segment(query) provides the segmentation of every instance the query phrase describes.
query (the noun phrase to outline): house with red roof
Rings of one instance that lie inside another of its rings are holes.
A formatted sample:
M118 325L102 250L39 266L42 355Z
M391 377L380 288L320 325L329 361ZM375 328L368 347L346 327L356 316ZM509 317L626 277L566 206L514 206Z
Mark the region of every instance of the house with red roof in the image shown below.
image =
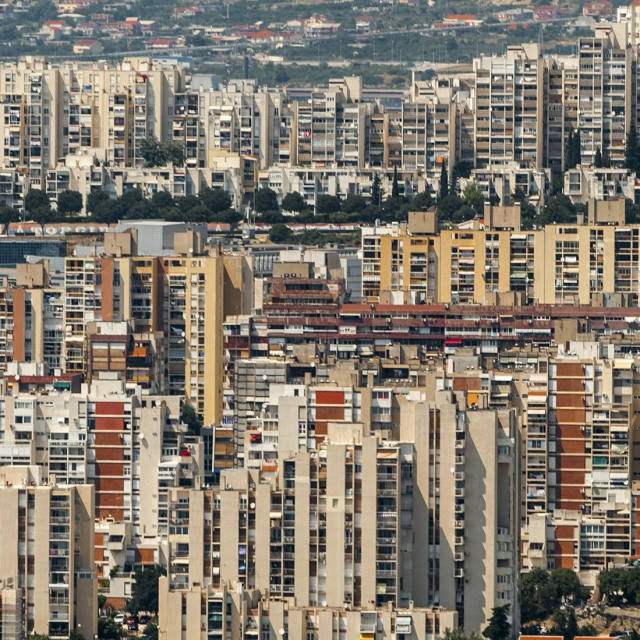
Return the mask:
M539 7L538 7L533 10L533 20L539 22L543 22L558 19L558 9L556 6L544 5Z
M484 21L476 16L472 14L452 14L445 16L443 25L444 24L448 26L477 26L481 25Z
M611 2L608 0L595 0L587 2L583 5L583 16L600 17L606 17L611 15L613 10Z

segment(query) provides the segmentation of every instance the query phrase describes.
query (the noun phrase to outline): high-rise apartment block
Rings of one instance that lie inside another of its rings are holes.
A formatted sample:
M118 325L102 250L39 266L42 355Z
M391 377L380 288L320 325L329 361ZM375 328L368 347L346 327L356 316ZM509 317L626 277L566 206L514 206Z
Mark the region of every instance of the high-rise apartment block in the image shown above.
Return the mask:
M39 633L54 638L68 638L73 631L89 635L95 634L97 628L95 571L93 565L93 534L94 520L93 487L87 485L69 486L58 486L40 481L38 468L32 471L29 467L3 467L0 495L3 516L0 528L0 541L3 551L0 567L0 577L4 584L13 584L22 594L24 602L15 601L15 607L23 616L22 628L29 633ZM3 590L3 614L6 607Z
M320 405L312 411L299 402L298 420L292 423L289 412L272 416L284 442L293 442L292 453L279 455L273 466L253 471L241 469L221 472L219 489L210 492L174 491L169 496L169 590L189 592L207 585L216 590L235 582L274 596L292 597L299 606L348 607L367 609L392 603L402 608L439 606L456 611L467 628L478 628L488 619L492 607L511 604L517 621L519 499L510 491L519 484L519 435L515 413L508 410L458 411L446 391L434 403L406 400L400 407L399 440L381 440L353 419L328 423L328 436L311 445L308 437L303 445L284 434L300 430L299 424L320 418ZM332 397L323 414L342 412L334 408L346 392L318 386L314 396ZM296 388L289 388L284 395L295 404ZM492 587L479 585L489 574ZM169 619L180 613L168 608ZM265 443L271 431L262 431Z
M470 164L476 172L504 172L514 168L530 177L546 171L558 173L566 169L566 141L571 131L579 131L582 163L592 163L598 151L614 168L623 165L626 134L638 118L634 98L638 88L637 6L620 13L616 24L597 23L593 36L578 39L575 55L545 55L537 44L510 46L503 56L480 57L473 61L472 74L442 74L424 81L417 71L409 91L390 92L363 87L360 77L330 80L328 87L305 90L259 87L251 80L235 80L220 88L201 85L180 65L161 65L149 59L127 59L114 65L104 62L66 62L57 64L32 56L2 65L0 95L7 134L0 145L2 170L0 196L8 205L22 207L25 193L31 186L44 189L53 201L63 189L104 189L119 194L134 184L149 194L161 188L179 197L196 193L204 186L222 187L230 194L236 208L251 207L258 179L283 195L297 189L313 205L318 194L370 193L370 182L357 177L362 170L384 177L396 167L407 195L424 189L424 179L437 186L443 162L451 173L456 163ZM143 171L142 141L151 137L177 140L185 149L185 165ZM509 194L527 184L543 195L548 187L537 180L511 184ZM305 169L313 171L316 177L303 187ZM265 173L271 169L287 174L286 179ZM354 180L344 181L345 171L354 171ZM295 168L303 173L294 179Z
M589 222L585 224L548 225L541 229L521 229L519 207L492 207L486 204L484 224L464 225L458 228L436 230L435 213L411 214L408 224L381 226L362 229L363 263L363 296L365 300L398 304L413 304L428 301L459 304L485 304L497 300L496 296L511 294L521 304L600 304L608 296L622 304L636 305L638 301L639 228L636 224L624 225L624 199L605 202L589 201ZM425 224L426 216L433 218Z

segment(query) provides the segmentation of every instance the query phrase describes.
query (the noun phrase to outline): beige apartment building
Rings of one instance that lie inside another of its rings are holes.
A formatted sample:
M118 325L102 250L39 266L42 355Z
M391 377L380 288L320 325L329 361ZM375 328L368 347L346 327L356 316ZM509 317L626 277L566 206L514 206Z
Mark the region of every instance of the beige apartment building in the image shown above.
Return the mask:
M306 640L323 638L355 640L365 638L369 640L378 636L389 640L399 633L413 640L434 640L446 630L457 627L457 613L439 607L430 609L411 606L407 608L308 607L296 605L292 600L261 596L259 591L245 589L241 584L225 586L218 590L209 590L197 587L184 591L170 591L167 578L160 578L160 606L159 625L161 630L167 629L167 636L179 639L206 638L220 640L225 637L237 640L242 637L259 637L265 640L276 640L283 637L295 640ZM182 616L169 617L170 612L184 611Z
M436 230L435 218L425 226L422 215L412 214L408 224L363 229L362 240L363 262L363 300L402 304L430 301L459 304L487 304L498 294L513 294L520 304L600 304L608 296L624 304L636 304L638 299L638 270L640 262L639 225L624 225L624 200L601 202L589 200L589 216L584 224L553 224L537 230L521 230L518 208L486 207L484 220L460 225L456 228ZM505 212L496 219L496 211Z
M243 262L228 260L225 268L225 257L206 253L198 236L188 232L176 235L175 255L170 257L136 256L135 243L127 242L127 233L118 238L125 243L111 242L104 253L66 257L63 286L51 287L47 262L19 267L15 286L0 286L0 315L6 319L0 338L0 350L5 371L10 362L36 361L45 363L51 371L91 374L102 366L96 359L99 348L119 354L118 362L109 360L108 368L131 376L131 386L138 381L153 392L187 396L208 425L222 418L222 327L224 316L225 272L228 281L227 292L243 289L248 274ZM151 352L162 361L152 363Z
M22 593L22 629L25 634L39 633L60 639L67 638L73 630L91 637L97 632L96 583L93 565L94 489L89 485L59 487L41 480L38 468L3 467L0 500L3 516L0 532L0 541L3 551L0 563L0 578L4 584L14 584Z
M21 206L28 187L46 188L52 199L64 188L109 187L118 192L120 184L138 183L153 193L154 184L178 196L196 192L202 184L221 186L231 194L236 205L250 206L254 173L279 166L313 169L400 170L437 182L443 162L451 172L457 162L469 162L478 170L497 170L515 163L522 170L563 172L565 143L570 131L580 130L582 163L592 163L598 150L616 166L623 164L625 136L636 116L633 98L639 86L635 41L637 13L632 6L618 24L597 23L592 37L578 39L576 55L543 55L536 43L509 47L504 56L479 57L474 61L472 74L442 74L431 80L415 80L407 93L364 88L360 77L332 79L327 86L306 91L259 87L251 80L233 80L225 88L193 87L183 66L159 66L149 59L126 59L117 64L71 61L55 64L41 58L29 57L2 64L0 90L6 134L0 144L0 195L12 205ZM185 166L131 176L117 174L119 169L143 169L142 141L152 136L179 141L185 148ZM79 175L67 170L88 157L91 166L95 155L101 165ZM283 183L281 196L289 192Z
M314 450L298 444L296 453L282 454L270 468L223 470L219 489L194 492L176 489L169 493L168 588L166 620L180 619L171 604L174 592L222 590L228 584L240 584L273 597L294 598L297 606L348 608L385 607L392 603L399 608L440 606L456 612L467 630L479 630L490 616L492 607L508 603L517 617L519 500L509 488L519 486L519 432L515 413L509 410L459 411L447 391L434 402L400 399L398 440L380 440L355 421L333 422L330 417L344 392L329 385L314 392L324 395L324 404L313 412L328 421L327 443L318 443ZM292 431L289 413L283 415L282 432Z

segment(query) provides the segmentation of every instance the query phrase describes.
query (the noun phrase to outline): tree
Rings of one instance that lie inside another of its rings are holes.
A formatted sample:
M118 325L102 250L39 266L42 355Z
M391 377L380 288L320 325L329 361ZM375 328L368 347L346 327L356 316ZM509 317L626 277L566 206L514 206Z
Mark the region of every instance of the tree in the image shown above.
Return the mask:
M378 174L376 174L373 179L372 183L371 194L371 204L377 206L381 206L382 202L383 192L381 188L381 180Z
M87 196L86 208L87 212L92 213L94 212L97 205L102 202L110 200L108 193L101 189L96 189L98 190L91 191Z
M132 613L137 614L141 611L157 614L158 608L158 588L159 578L166 575L166 569L159 565L145 566L142 570L138 569L134 574L135 582L132 586L132 596L127 605L127 609Z
M267 187L258 190L255 194L255 210L260 213L265 213L279 210L277 195L275 191Z
M552 618L553 623L552 632L555 635L562 635L565 640L574 640L575 636L579 634L579 627L574 608L568 608L563 611L559 610L555 612Z
M158 640L159 635L158 627L154 622L150 622L144 627L143 634L150 640Z
M36 188L30 188L24 200L24 204L26 211L30 214L35 211L42 208L50 208L50 202L44 191Z
M353 214L361 213L367 206L367 200L362 196L353 194L349 194L343 201L341 204L341 208L343 212Z
M291 240L293 233L286 225L279 223L274 225L273 225L268 235L270 241L276 244L286 243Z
M3 204L0 208L0 225L7 225L19 219L19 213L14 209Z
M231 208L232 202L231 198L226 191L220 188L213 189L209 187L207 187L200 192L199 197L200 202L212 212L214 213L218 213L229 210Z
M65 190L60 192L57 199L57 210L59 214L66 215L79 213L82 209L83 204L83 200L82 196L79 192L71 190Z
M160 141L154 136L149 136L149 137L142 139L140 145L140 151L141 155L144 160L147 167L153 167L165 165L165 158L162 150Z
M574 147L573 140L574 134L573 129L571 129L565 142L564 165L564 172L575 167L574 158Z
M165 155L165 164L170 163L177 167L184 166L185 160L185 146L183 142L176 140L169 140L161 145L163 151Z
M202 423L190 402L185 401L182 405L181 414L181 422L187 425L188 433L199 435L202 427Z
M627 198L625 201L625 224L635 224L640 222L640 206L635 204L631 199Z
M292 192L285 195L282 201L282 209L285 211L300 213L308 206L303 196L298 192Z
M399 199L400 195L398 180L397 166L394 166L391 197L392 199L397 201Z
M102 640L119 640L120 636L120 628L113 619L98 618L98 637Z
M109 224L114 223L124 217L124 212L121 204L119 200L112 200L107 197L107 199L99 201L94 207L92 213L92 217L95 221Z
M521 617L523 624L532 620L542 620L547 618L554 603L549 601L549 573L541 568L535 568L521 576Z
M638 138L636 126L634 122L632 122L626 137L625 150L625 164L626 168L637 173L640 173L640 150L638 146Z
M597 147L594 159L594 167L597 168L601 168L604 166L602 154L600 148L601 147Z
M439 199L437 207L438 217L443 221L455 222L457 218L457 213L464 203L458 195L450 194Z
M85 640L83 635L79 632L76 630L72 630L69 635L69 640Z
M24 204L25 209L29 217L36 222L43 224L51 220L51 207L50 202L47 196L42 190L33 188L30 189L25 197Z
M573 136L572 143L572 156L573 168L581 163L581 139L580 130L578 129Z
M460 190L460 176L458 173L458 165L454 164L452 171L450 180L449 185L449 192L455 194L459 194Z
M415 196L411 202L411 208L414 210L425 210L430 208L434 203L431 191L427 188L425 191L420 193Z
M153 135L146 138L142 139L140 145L140 153L147 167L164 166L171 163L175 166L183 166L185 158L184 145L181 141L171 139L165 142L161 142Z
M550 572L548 585L549 589L547 597L553 598L558 604L561 602L568 602L577 603L589 597L589 591L581 586L579 578L573 570L566 568L557 568Z
M321 194L316 197L316 214L329 214L334 213L340 210L340 202L336 196Z
M448 174L445 161L441 162L441 169L439 191L439 199L443 199L449 195L449 191Z
M473 167L473 163L466 161L460 161L455 163L453 171L458 178L463 178L467 179L470 178Z
M482 215L484 211L484 194L478 185L474 182L468 182L464 189L462 196L464 203L471 207L478 215Z
M473 632L466 634L463 628L459 627L453 629L446 628L442 635L443 640L482 640L482 637L478 633Z
M574 205L568 196L560 194L552 198L546 203L536 220L537 226L543 226L554 223L558 224L567 223L575 223L576 219L576 210Z
M509 609L509 605L503 605L492 609L492 615L486 628L482 631L482 635L490 640L507 640L511 633L511 626L508 621L507 614Z

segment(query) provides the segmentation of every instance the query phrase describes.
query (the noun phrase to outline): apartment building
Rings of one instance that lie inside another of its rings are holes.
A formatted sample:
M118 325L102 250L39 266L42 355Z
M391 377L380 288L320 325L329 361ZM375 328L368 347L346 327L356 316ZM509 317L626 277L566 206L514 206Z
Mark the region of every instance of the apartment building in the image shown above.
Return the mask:
M241 584L212 591L197 587L182 591L168 591L168 579L161 578L160 586L161 596L160 628L168 628L172 638L211 638L219 640L224 634L235 640L242 635L252 637L259 635L265 639L274 640L283 636L298 640L323 637L355 639L379 634L383 638L391 638L393 633L402 633L410 638L418 640L433 640L446 629L454 629L457 625L456 612L435 608L410 607L406 609L392 607L378 608L310 607L300 606L288 600L272 597L264 598L257 590L246 590ZM172 612L187 611L181 616L176 617Z
M163 323L167 346L166 380L168 393L187 396L206 424L220 421L222 417L222 332L224 296L223 291L224 269L222 256L208 255L195 255L192 250L183 254L161 259L161 272L163 280Z
M236 583L272 596L294 597L298 606L369 608L394 603L398 608L439 606L456 611L467 629L479 629L491 614L491 608L509 602L517 612L518 499L507 500L508 486L518 483L518 432L514 414L489 411L459 415L449 399L442 407L417 402L404 405L401 432L410 437L394 443L364 436L358 424L330 425L328 440L314 452L302 451L277 460L277 473L245 470L222 471L219 488L208 494L178 491L172 493L175 515L170 522L168 596L209 587L215 591ZM454 483L442 477L440 469L453 469ZM492 587L479 586L490 570ZM208 498L211 502L213 520L206 518ZM494 491L495 501L485 497Z
M634 50L626 45L626 30L616 25L609 25L595 28L595 36L591 38L579 38L578 69L578 121L577 128L580 133L581 151L581 162L592 165L598 148L604 157L608 157L614 166L623 165L626 134L635 115L632 108L632 98L634 82L632 73Z
M634 358L601 357L599 345L585 343L570 343L571 351L550 359L539 372L531 375L528 391L525 460L526 524L523 531L523 564L525 568L539 566L543 568L566 567L577 571L585 583L593 584L599 571L612 566L623 566L634 552L637 544L631 513L635 498L632 487L636 473L632 461L634 447L631 436L636 420L634 393L637 366Z
M475 81L475 121L476 143L475 167L504 164L509 161L516 161L538 168L542 167L544 162L543 149L544 136L539 134L545 130L544 109L545 105L541 89L545 84L546 69L537 45L509 46L505 57L483 57L474 61Z
M148 59L126 59L118 64L73 62L55 63L32 57L2 64L0 99L7 133L1 144L0 198L19 208L29 187L45 188L53 202L60 190L111 187L118 193L119 184L137 183L150 191L167 188L177 196L196 192L201 184L223 185L238 206L250 206L254 173L276 167L333 170L399 169L436 182L444 161L450 172L457 162L471 162L477 170L497 170L515 162L521 169L563 171L566 138L572 130L580 131L582 162L591 164L598 150L617 168L623 163L625 134L637 120L633 99L640 83L637 70L637 12L633 5L620 13L616 24L597 23L592 37L579 38L575 55L543 55L536 43L509 47L503 56L480 57L473 61L473 76L444 73L428 81L416 79L408 92L390 97L363 88L361 78L332 79L327 86L306 90L257 87L253 80L233 80L220 90L193 85L181 64L161 66ZM178 141L185 147L185 166L127 175L124 169L143 169L141 142L151 136ZM78 175L73 166L95 156L101 164Z
M597 304L603 295L610 295L633 305L637 299L638 247L638 225L624 225L624 208L622 199L608 202L589 201L590 216L584 224L550 225L538 230L520 230L519 212L514 209L512 219L502 219L498 225L489 218L492 209L487 205L483 223L435 231L435 224L420 226L418 217L410 218L409 225L393 225L363 229L362 240L363 262L363 299L372 302L407 304L429 301L456 304L488 304L496 294L514 294L520 304Z
M73 631L93 636L97 630L96 597L96 584L93 564L93 487L88 485L64 486L41 482L38 468L3 467L0 491L0 502L4 516L0 528L0 541L3 551L0 567L0 578L6 584L13 584L21 591L22 601L15 606L22 612L22 634L40 633L59 639L68 638Z

